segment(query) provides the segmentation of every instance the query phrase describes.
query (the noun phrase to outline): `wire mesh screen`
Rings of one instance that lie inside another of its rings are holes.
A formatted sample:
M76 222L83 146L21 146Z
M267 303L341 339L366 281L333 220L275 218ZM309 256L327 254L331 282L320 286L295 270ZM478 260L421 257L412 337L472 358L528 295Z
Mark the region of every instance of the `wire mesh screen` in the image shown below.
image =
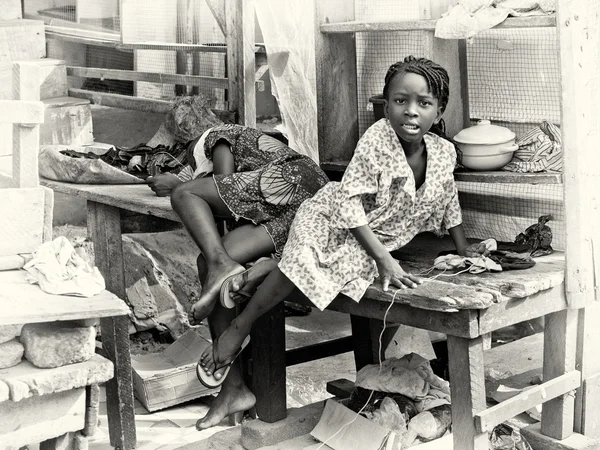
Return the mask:
M375 121L373 113L373 104L368 101L371 96L382 94L385 74L390 65L410 54L417 56L430 56L425 42L427 37L425 32L382 32L380 33L360 33L356 35L358 105L359 133L362 134ZM393 0L356 0L355 5L355 17L357 21L386 21L419 19L419 0L409 0L400 2Z
M469 100L471 117L513 122L537 122L545 120L555 123L560 123L560 71L556 32L555 28L507 29L489 30L476 36L472 44L467 47Z
M197 75L209 77L226 78L225 38L205 0L91 0L25 0L25 12L31 16L79 34L82 39L66 39L48 34L48 58L64 59L68 66L92 68L111 69L163 74ZM195 86L153 81L131 81L102 78L69 76L69 87L102 92L166 100L171 99L177 95L190 95L200 92L213 99L212 108L226 109L226 91L223 85L216 86L213 80L194 80ZM220 46L219 52L177 51L179 44L201 44Z

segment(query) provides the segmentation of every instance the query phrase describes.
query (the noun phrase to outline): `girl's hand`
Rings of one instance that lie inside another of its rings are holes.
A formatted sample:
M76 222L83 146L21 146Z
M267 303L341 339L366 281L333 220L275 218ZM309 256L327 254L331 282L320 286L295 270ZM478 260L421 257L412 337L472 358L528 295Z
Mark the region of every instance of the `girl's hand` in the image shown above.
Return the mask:
M173 189L182 182L178 177L171 173L162 174L148 177L146 181L151 190L156 193L157 196L162 197L171 195Z
M406 272L394 258L390 255L381 261L377 261L377 265L379 273L379 277L382 283L382 287L383 291L387 291L390 284L399 288L414 288L421 284L422 280L415 276Z

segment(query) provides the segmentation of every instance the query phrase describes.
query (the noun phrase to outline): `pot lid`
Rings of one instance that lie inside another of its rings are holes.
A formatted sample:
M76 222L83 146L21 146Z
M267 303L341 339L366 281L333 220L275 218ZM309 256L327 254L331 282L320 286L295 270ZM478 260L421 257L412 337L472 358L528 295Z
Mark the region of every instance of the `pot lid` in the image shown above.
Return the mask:
M463 129L454 138L454 140L459 143L470 144L497 144L507 142L515 138L517 136L508 128L491 124L489 120L480 120L477 125Z

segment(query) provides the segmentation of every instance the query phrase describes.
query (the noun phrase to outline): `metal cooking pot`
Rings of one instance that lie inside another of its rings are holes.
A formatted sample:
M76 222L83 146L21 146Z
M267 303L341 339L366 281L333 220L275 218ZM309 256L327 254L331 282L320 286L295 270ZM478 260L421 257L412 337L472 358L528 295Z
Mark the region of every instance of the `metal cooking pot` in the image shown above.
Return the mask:
M453 138L462 152L462 165L469 169L482 171L499 169L511 161L515 151L519 148L515 143L516 134L507 128L491 124L489 120L480 120L477 125L463 129Z

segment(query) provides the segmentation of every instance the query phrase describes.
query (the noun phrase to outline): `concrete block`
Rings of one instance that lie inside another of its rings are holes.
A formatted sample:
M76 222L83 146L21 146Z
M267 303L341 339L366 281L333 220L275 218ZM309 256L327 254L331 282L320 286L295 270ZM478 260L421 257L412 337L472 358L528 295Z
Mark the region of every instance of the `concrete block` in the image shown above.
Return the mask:
M11 340L20 334L21 329L23 325L2 325L0 328L0 344Z
M23 355L24 351L23 345L14 339L7 342L0 344L0 369L12 367L20 363Z
M66 97L68 94L68 90L66 70L66 66L63 60L45 58L35 61L35 63L39 70L40 100L61 97ZM13 62L9 61L0 63L0 99L13 99Z
M46 57L45 30L45 26L43 21L33 20L18 19L12 20L0 21L0 62L9 61L40 59Z
M19 402L7 401L0 403L0 440L3 448L19 448L28 444L39 442L55 438L64 434L80 430L84 428L85 402L85 389L81 388L64 392L25 399Z
M88 145L94 142L93 135L92 118L90 104L88 100L65 97L47 99L43 101L45 105L45 121L40 127L40 145L58 145L56 144L79 146Z
M265 446L272 445L307 434L315 427L321 416L324 406L324 402L318 402L299 408L293 408L288 410L288 414L286 418L280 421L273 423L267 423L260 420L249 421L242 424L242 444L246 450L255 450Z
M0 0L0 20L9 20L22 19L22 15L21 0Z
M95 327L75 327L57 323L37 323L35 324L28 324L23 327L20 338L25 348L25 358L38 368L52 368L85 361L91 359L95 351Z

